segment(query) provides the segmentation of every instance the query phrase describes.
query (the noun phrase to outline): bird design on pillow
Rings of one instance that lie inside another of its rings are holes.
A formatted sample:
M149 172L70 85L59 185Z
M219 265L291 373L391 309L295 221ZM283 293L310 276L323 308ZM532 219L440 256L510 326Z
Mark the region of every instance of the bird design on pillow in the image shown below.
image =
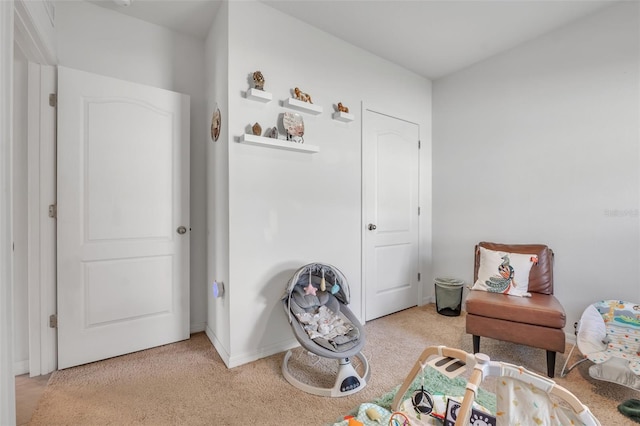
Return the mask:
M514 278L514 270L510 263L508 255L504 255L502 258L503 262L498 267L498 271L499 275L492 276L485 282L490 292L503 293L508 293L511 287L517 287Z

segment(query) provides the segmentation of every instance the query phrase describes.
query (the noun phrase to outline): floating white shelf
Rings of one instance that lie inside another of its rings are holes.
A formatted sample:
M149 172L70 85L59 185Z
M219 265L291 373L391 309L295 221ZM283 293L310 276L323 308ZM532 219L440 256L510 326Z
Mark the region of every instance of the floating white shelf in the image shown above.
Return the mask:
M245 97L250 100L266 103L270 102L272 99L272 94L268 92L262 91L254 88L250 88L246 93Z
M284 100L284 106L288 108L316 115L322 114L323 110L322 106L320 106L306 102L300 101L294 98L288 98Z
M292 142L293 141L287 141L248 134L243 134L238 142L252 145L268 147L286 150L314 153L320 152L318 146Z
M340 121L343 122L350 122L354 120L355 118L353 114L352 114L339 111L338 112L334 112L332 116L334 120Z

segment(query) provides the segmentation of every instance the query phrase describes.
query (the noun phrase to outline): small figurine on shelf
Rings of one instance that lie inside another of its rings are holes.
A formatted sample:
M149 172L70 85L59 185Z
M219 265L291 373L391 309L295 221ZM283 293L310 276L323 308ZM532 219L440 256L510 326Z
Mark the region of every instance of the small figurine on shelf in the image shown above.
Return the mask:
M259 136L261 136L262 132L262 129L259 123L256 122L252 127L252 131L254 135Z
M255 89L263 91L265 82L263 74L258 70L253 73L253 77L254 85Z
M312 100L310 95L301 91L297 86L294 90L294 94L296 99L301 101L303 102L307 102L313 104Z
M350 113L349 112L349 108L345 106L340 102L337 104L337 108L338 112Z
M273 127L267 131L266 136L270 138L277 139L279 138L279 133L277 127Z

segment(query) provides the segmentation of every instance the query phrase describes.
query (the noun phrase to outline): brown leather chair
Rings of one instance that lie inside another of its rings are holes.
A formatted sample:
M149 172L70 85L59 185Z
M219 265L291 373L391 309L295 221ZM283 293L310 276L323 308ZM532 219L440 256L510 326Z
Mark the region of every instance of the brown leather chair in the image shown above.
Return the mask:
M565 335L563 329L566 322L566 316L563 307L553 294L553 251L545 245L537 244L512 245L486 242L480 242L475 248L474 283L477 279L480 262L480 246L490 250L514 253L537 254L539 262L530 269L528 290L532 297L521 297L475 290L470 291L466 299L466 332L473 335L473 353L480 352L480 336L545 349L547 353L547 373L549 377L554 378L556 353L565 351Z

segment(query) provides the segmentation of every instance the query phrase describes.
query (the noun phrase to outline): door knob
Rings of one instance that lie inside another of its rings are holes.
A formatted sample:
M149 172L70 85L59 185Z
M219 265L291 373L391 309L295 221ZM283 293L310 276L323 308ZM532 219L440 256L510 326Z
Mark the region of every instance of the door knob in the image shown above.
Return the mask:
M176 231L178 234L182 235L186 233L187 231L186 227L184 226L179 226Z
M368 227L369 230L373 230L377 229L377 226L374 224L369 224Z

